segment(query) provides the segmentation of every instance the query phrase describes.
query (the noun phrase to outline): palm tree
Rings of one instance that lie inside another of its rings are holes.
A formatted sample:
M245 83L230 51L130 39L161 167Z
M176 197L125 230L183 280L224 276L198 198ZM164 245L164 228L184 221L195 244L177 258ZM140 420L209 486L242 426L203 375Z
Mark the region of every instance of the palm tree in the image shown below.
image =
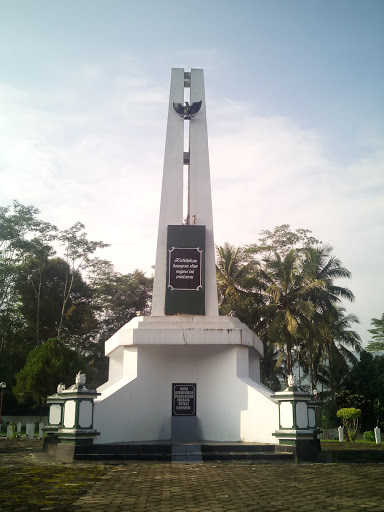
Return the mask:
M333 247L326 245L315 247L308 247L303 250L303 256L304 260L303 265L305 274L311 274L313 279L322 280L325 286L316 290L311 292L312 299L316 304L318 309L324 310L338 303L343 299L353 302L355 298L351 290L347 288L336 285L334 281L341 278L351 278L351 272L344 267L339 259L332 255Z
M279 377L283 377L283 373L284 353L279 346L271 341L265 336L263 336L264 354L262 359L260 368L261 374L261 381L273 391L280 391L281 386Z
M345 308L339 307L336 311L336 315L334 312L325 314L319 329L321 337L321 344L328 362L328 370L330 391L332 401L334 398L334 380L335 366L344 360L343 366L356 365L357 359L353 352L358 353L362 352L361 339L358 333L351 329L351 324L360 322L354 314L346 314Z
M265 294L269 302L267 306L270 320L268 331L269 338L285 348L286 356L286 369L287 375L292 374L293 365L292 352L293 347L303 333L303 328L312 317L315 311L314 303L310 300L311 293L324 287L325 283L323 279L318 279L308 272L303 263L299 250L292 249L283 257L277 253L270 259L265 259L265 267L262 273L265 285Z
M243 247L236 247L226 242L223 246L216 246L216 273L219 296L219 302L220 306L237 303L240 298L246 298L247 295L252 292L257 280L257 263Z
M329 386L331 397L334 397L334 376L336 367L342 367L346 372L351 365L356 364L357 360L353 352L360 353L362 349L360 336L356 331L352 330L351 324L359 322L356 316L352 314L346 314L345 308L336 306L321 313L316 312L311 321L307 333L307 338L303 343L301 349L302 354L301 363L305 372L309 375L311 383L312 389L317 389L317 384L319 381Z
M263 327L262 322L263 317L264 297L262 290L262 283L260 279L260 265L258 261L254 259L250 253L246 248L233 246L227 243L222 246L216 246L217 259L216 262L216 270L219 298L220 314L232 314L235 312L237 316L253 330L259 334Z
M333 332L334 336L356 349L360 345L356 342L361 338L355 339L354 335L359 336L353 331L348 330L351 322L358 322L357 318L352 315L345 316L345 309L339 306L343 298L353 302L354 296L351 290L335 284L335 280L341 278L350 278L351 274L342 264L340 260L331 254L333 247L327 246L305 248L303 252L303 269L310 279L321 282L322 286L310 290L307 298L312 301L314 308L314 314L306 326L306 339L303 347L307 354L307 365L311 379L312 389L316 389L318 374L318 369L324 352L325 332ZM341 344L338 350L341 356L345 348Z
M371 319L371 324L375 327L367 331L372 334L373 339L368 342L367 350L370 352L384 352L384 312L380 319L374 318Z

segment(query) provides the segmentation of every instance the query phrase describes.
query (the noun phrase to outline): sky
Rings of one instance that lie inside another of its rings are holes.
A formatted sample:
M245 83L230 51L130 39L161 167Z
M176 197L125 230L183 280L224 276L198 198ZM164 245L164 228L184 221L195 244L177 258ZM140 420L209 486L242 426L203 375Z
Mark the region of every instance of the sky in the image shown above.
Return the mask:
M256 242L262 230L285 224L311 230L314 237L334 247L334 253L352 273L352 279L338 284L351 288L357 299L346 308L360 318L359 332L365 345L369 341L370 318L380 318L384 310L383 292L384 216L384 0L371 0L179 0L65 0L0 0L0 206L10 205L13 199L40 209L40 217L65 230L78 221L84 222L89 238L112 244L97 255L113 262L118 272L127 273L137 268L151 274L155 259L171 68L204 69L209 140L215 241L220 246L226 241L238 247Z

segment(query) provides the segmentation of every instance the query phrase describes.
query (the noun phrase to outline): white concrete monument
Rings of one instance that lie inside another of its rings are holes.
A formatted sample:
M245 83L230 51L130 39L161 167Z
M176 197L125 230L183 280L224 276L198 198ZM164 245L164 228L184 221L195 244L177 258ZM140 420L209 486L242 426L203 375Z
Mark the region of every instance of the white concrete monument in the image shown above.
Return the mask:
M203 71L195 68L190 72L173 68L171 82L155 272L152 312L150 316L136 317L123 327L106 342L105 351L109 359L109 380L97 390L101 395L95 400L94 427L100 434L93 443L156 441L160 440L249 441L277 444L277 439L271 434L279 427L278 406L270 397L271 391L260 383L260 358L263 354L263 343L247 326L234 317L218 315L218 309L207 130ZM189 140L185 149L184 133L189 123ZM184 193L184 168L188 177L187 195ZM190 91L190 100L184 104L185 93ZM182 204L185 194L187 205Z

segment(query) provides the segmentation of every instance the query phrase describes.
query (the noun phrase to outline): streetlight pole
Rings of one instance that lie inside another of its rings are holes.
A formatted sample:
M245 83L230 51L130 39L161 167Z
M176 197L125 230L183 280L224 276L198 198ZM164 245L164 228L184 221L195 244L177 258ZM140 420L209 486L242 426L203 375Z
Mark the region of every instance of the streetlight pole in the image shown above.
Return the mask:
M5 387L6 389L6 383L4 382L0 382L1 395L0 402L0 431L1 429L1 419L2 409L3 395L3 391Z

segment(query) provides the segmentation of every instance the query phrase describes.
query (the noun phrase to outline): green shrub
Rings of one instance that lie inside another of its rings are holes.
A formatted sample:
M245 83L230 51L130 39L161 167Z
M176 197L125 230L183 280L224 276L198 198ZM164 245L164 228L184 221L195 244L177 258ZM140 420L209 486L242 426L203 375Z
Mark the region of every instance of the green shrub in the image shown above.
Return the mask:
M365 431L363 434L363 439L370 442L375 442L375 435L373 431Z
M342 425L347 437L348 441L354 442L358 431L359 423L359 419L361 415L361 410L353 408L344 408L337 411L337 417L342 420Z

